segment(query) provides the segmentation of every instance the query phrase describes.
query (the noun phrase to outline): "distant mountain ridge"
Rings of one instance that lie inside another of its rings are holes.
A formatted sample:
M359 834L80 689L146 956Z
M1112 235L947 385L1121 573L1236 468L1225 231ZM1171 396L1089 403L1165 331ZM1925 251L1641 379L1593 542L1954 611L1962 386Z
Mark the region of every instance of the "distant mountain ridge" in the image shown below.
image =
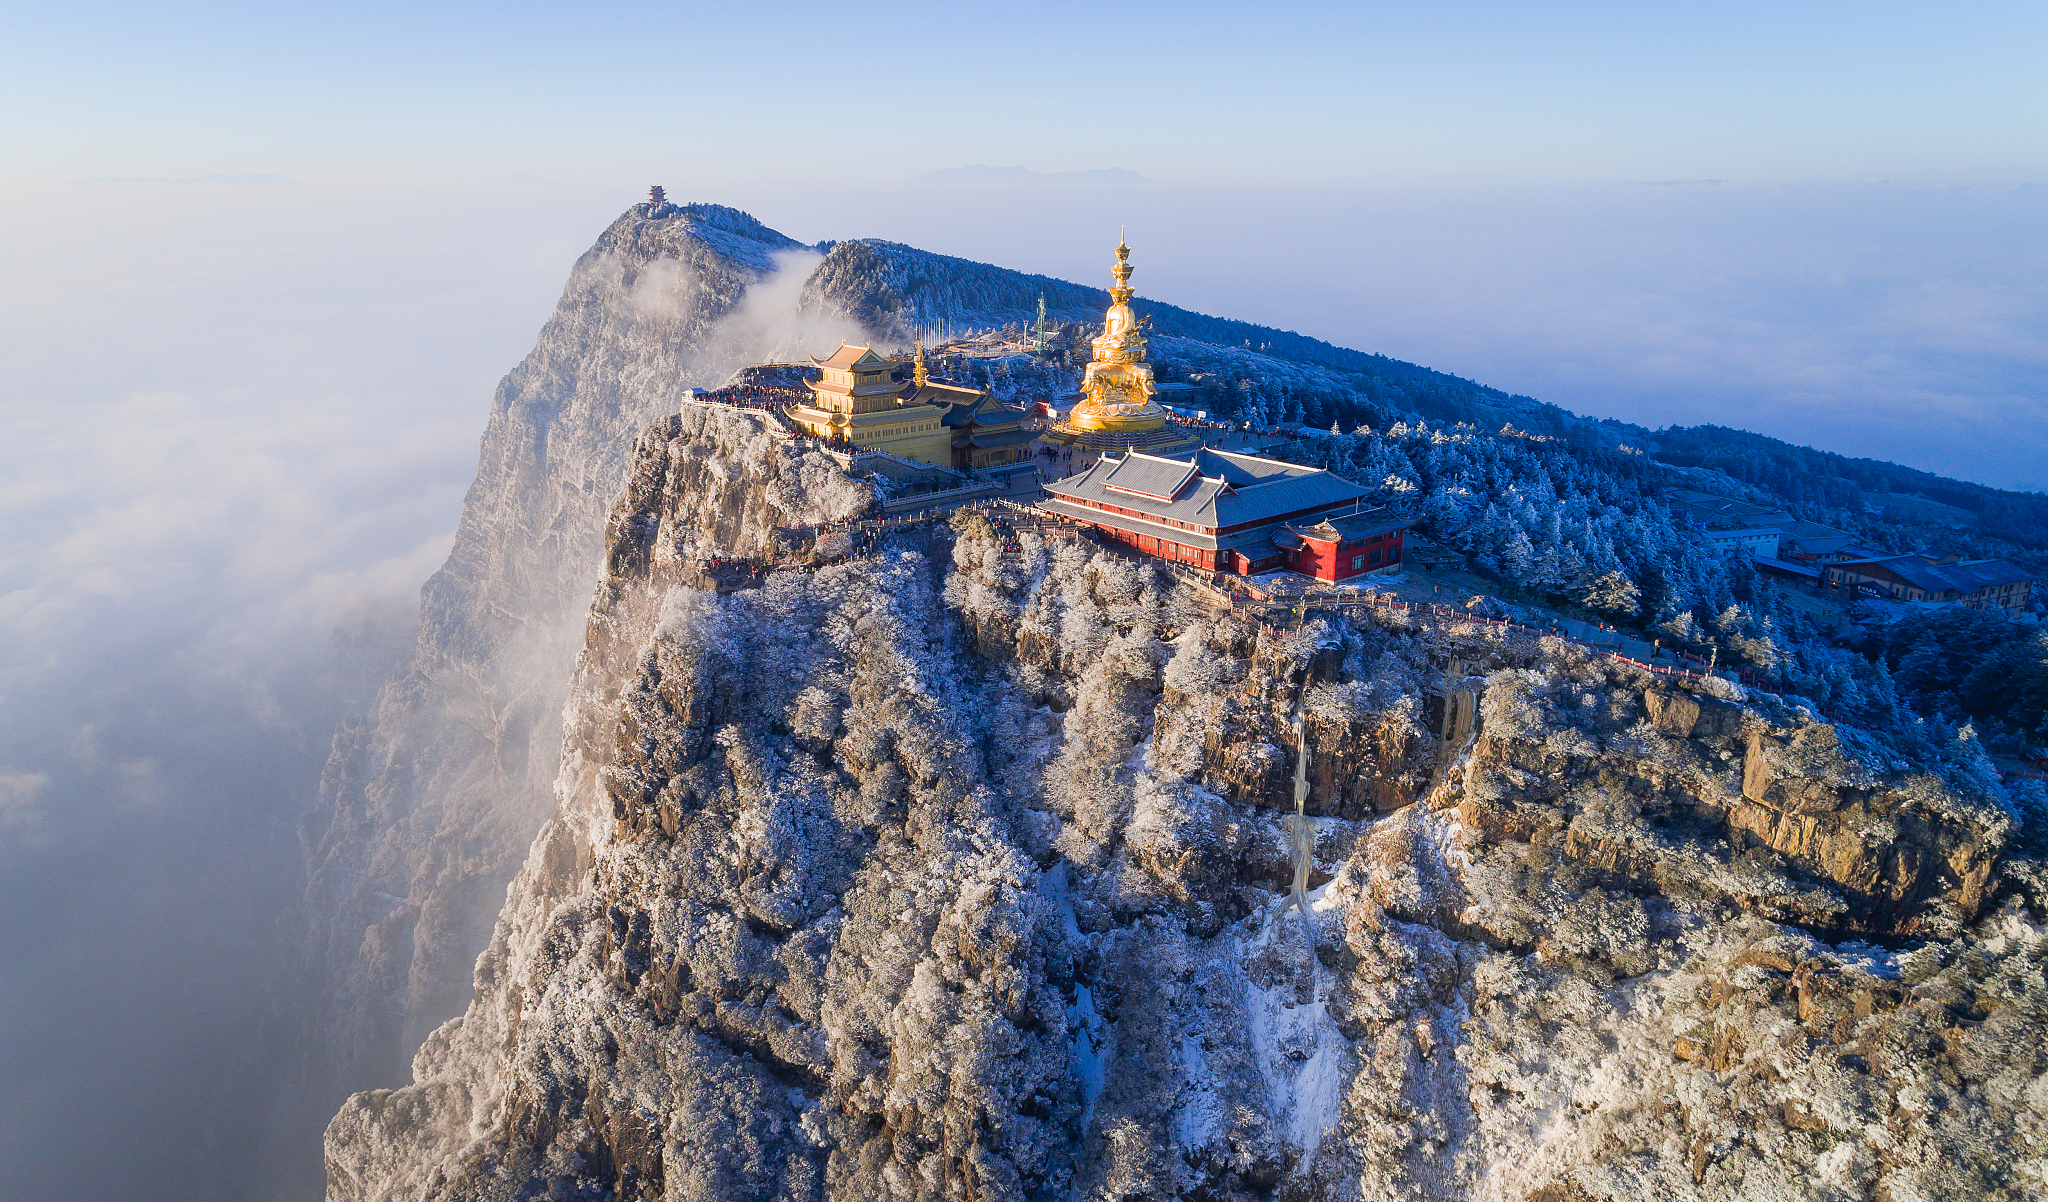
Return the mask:
M97 177L79 181L84 183L138 185L181 184L256 186L298 185L303 182L292 177L276 174L213 174L199 177Z
M1748 432L1708 426L1656 430L1615 419L1596 419L1445 372L1256 323L1208 315L1140 296L1136 307L1154 323L1154 357L1168 373L1176 368L1258 380L1302 410L1302 421L1320 428L1336 422L1382 426L1398 420L1469 422L1492 430L1509 423L1521 430L1595 447L1633 446L1670 465L1720 472L1795 505L1855 506L1860 494L1918 493L1978 515L1986 531L2027 548L2048 548L2048 496L1993 488L1883 461L1849 457ZM827 255L806 288L806 304L838 307L884 339L902 342L939 326L995 328L1030 321L1042 294L1050 320L1093 325L1110 302L1104 289L869 238L821 244Z
M1038 172L1022 166L971 165L935 170L913 177L913 182L961 185L1116 186L1152 185L1158 182L1129 169L1111 168L1061 172Z
M1097 323L1110 302L1104 289L921 250L895 242L867 239L828 244L826 260L814 274L808 291L813 303L837 304L881 337L907 341L921 331L942 325L994 328L1029 320L1043 294L1049 319L1060 322ZM1323 369L1332 375L1313 374L1293 381L1302 388L1320 388L1355 398L1355 404L1384 409L1387 415L1422 416L1445 420L1508 420L1540 432L1562 434L1581 427L1592 442L1616 442L1615 424L1595 422L1554 406L1385 356L1342 347L1291 331L1204 314L1140 296L1138 306L1158 335L1231 351L1252 347L1259 360L1242 368L1288 375L1277 360ZM1363 411L1352 422L1374 415Z

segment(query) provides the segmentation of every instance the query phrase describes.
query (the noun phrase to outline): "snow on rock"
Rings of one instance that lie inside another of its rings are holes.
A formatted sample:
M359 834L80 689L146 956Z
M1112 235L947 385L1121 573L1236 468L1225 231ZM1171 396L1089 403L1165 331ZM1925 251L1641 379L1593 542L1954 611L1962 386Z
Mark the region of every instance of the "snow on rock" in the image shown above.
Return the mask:
M478 467L447 563L424 585L417 643L365 716L337 733L318 805L301 821L310 878L300 916L308 976L327 985L328 1007L312 1037L308 1081L389 1082L429 1031L466 1005L473 963L529 843L551 812L565 690L580 646L591 590L605 573L604 517L625 479L636 435L652 419L675 412L685 389L719 385L733 369L779 347L795 317L796 291L778 282L810 269L799 244L735 210L710 205L637 207L620 217L578 261L531 354L499 384L484 431ZM738 540L739 528L705 528L706 539ZM773 516L772 498L745 520Z
M836 563L783 532L843 517L865 502L857 484L732 415L700 413L658 420L636 442L568 696L554 810L511 885L465 1012L425 1041L406 1088L356 1094L328 1129L330 1196L338 1202L419 1198L932 1199L1496 1199L2033 1197L2043 1189L2048 1117L2048 927L2004 875L2010 820L2001 809L1832 741L1827 728L1766 698L1653 699L1634 670L1490 634L1315 622L1281 635L1208 613L1164 571L1086 543L962 515ZM1291 809L1295 711L1303 714L1316 841L1309 920L1282 905L1291 875L1277 820ZM1432 736L1430 693L1451 655L1485 678L1477 732L1449 750ZM737 589L703 571L720 554L758 567Z

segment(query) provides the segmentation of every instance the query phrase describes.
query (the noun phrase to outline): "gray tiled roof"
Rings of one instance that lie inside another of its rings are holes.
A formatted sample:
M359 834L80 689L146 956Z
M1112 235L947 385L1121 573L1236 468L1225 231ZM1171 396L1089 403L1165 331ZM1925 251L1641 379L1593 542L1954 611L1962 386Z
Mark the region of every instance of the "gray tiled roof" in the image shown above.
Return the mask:
M1171 501L1177 498L1188 481L1196 475L1197 467L1191 462L1136 453L1124 455L1102 478L1102 486L1106 489L1137 494L1143 497Z
M1195 454L1192 460L1204 476L1220 478L1234 487L1240 487L1283 476L1305 476L1321 470L1240 453L1225 452L1204 448Z
M1834 566L1851 569L1869 567L1882 568L1917 588L1932 593L1947 591L1969 594L1983 589L2032 581L2032 574L2011 564L1998 560L1967 561L1942 565L1932 564L1919 555L1907 554L1848 561Z
M1337 508L1366 496L1367 490L1327 471L1252 457L1204 450L1187 460L1132 454L1121 457L1105 456L1081 474L1046 485L1054 495L1110 504L1190 525L1216 528L1277 521L1289 515ZM1158 499L1169 488L1175 489L1170 500ZM1160 490L1153 495L1139 495L1141 490ZM1118 487L1109 485L1114 475ZM1174 476L1183 478L1176 487Z
M2009 584L2028 582L2033 579L2032 574L2021 568L2001 560L1979 560L1947 565L1942 569L1966 591Z
M1238 535L1219 539L1200 531L1186 530L1101 511L1088 506L1067 501L1056 494L1038 502L1039 508L1092 523L1111 526L1136 533L1169 538L1184 545L1206 550L1227 549L1233 545L1233 539L1264 539L1265 531L1242 532Z
M1258 458L1203 450L1184 460L1143 455L1105 456L1081 474L1045 485L1050 497L1039 504L1051 511L1140 533L1166 537L1202 549L1231 550L1258 543L1272 543L1275 524L1289 515L1322 513L1354 503L1368 491L1327 471ZM1113 505L1141 517L1105 513L1082 502ZM1206 532L1232 526L1246 527L1216 536ZM1138 489L1157 492L1144 496Z
M1412 519L1390 517L1384 510L1371 510L1324 519L1311 526L1294 526L1303 533L1348 542L1391 532L1413 524Z
M1687 489L1672 489L1666 495L1672 505L1706 522L1751 525L1761 522L1776 523L1792 520L1792 515L1780 509Z
M1369 491L1325 470L1306 475L1277 477L1219 493L1212 500L1215 526L1230 526L1247 522L1268 520L1310 509L1331 507L1359 500Z
M1758 556L1754 562L1759 569L1794 575L1807 580L1818 580L1822 573L1822 568L1818 565L1782 560L1775 557Z

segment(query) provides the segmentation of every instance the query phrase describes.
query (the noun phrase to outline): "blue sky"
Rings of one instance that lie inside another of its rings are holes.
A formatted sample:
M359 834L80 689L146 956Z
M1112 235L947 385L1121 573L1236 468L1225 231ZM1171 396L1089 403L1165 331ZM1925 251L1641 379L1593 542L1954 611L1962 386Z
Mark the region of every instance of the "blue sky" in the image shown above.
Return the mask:
M1225 183L1454 174L1549 178L1859 179L1932 173L2037 178L2048 157L2048 8L2038 4L1482 4L584 5L368 4L16 5L0 74L0 170L18 178L277 172L311 180L453 181L529 172L552 177L637 179L648 158L665 158L713 179L887 177L993 157L1052 171L1121 165L1170 182Z

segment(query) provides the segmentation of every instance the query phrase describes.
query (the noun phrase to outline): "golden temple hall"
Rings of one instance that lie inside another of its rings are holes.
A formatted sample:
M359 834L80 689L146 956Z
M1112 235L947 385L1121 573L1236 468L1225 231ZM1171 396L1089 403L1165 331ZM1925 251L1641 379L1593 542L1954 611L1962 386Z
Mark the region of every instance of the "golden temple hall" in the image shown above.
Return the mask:
M822 374L812 385L812 403L790 408L789 419L810 434L859 450L879 450L907 459L953 469L997 467L1029 460L1034 432L1024 426L1025 412L999 405L988 392L929 378L920 341L917 346L911 382L903 384L893 377L898 364L875 353L871 347L843 344L830 358L810 360Z
M898 363L875 353L871 347L844 344L826 360L811 359L822 375L812 385L812 403L790 408L790 420L811 435L862 450L882 450L910 460L956 469L997 467L1029 460L1034 433L1023 425L1027 414L998 404L987 391L929 378L920 340L909 385L894 378ZM1098 452L1142 452L1155 455L1186 455L1202 447L1198 436L1174 422L1160 403L1141 322L1132 310L1130 247L1121 240L1116 249L1111 302L1082 381L1082 399L1042 435L1043 441Z
M1106 313L1103 334L1092 341L1093 357L1086 369L1082 385L1083 396L1063 419L1045 432L1043 441L1071 445L1094 451L1139 451L1155 455L1184 455L1200 448L1200 438L1174 423L1156 400L1156 387L1140 322L1129 305L1134 293L1128 282L1132 274L1129 246L1120 240L1113 269L1112 303Z

